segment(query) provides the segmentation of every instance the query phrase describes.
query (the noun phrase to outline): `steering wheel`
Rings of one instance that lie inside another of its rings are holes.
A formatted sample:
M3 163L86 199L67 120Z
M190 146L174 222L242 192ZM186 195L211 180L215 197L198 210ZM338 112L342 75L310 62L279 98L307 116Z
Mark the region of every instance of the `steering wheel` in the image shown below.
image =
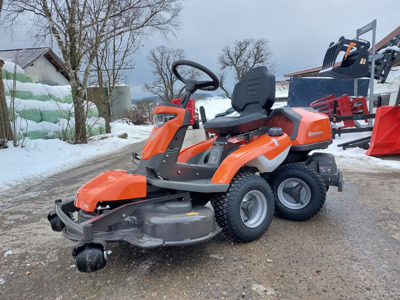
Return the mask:
M198 89L208 91L212 91L216 90L219 86L219 81L216 75L211 71L207 68L197 63L191 61L185 60L177 60L172 65L172 70L176 77L185 84L186 91L193 93ZM212 80L210 81L195 81L197 80L183 78L181 74L179 73L177 69L180 66L189 66L199 70L208 75Z

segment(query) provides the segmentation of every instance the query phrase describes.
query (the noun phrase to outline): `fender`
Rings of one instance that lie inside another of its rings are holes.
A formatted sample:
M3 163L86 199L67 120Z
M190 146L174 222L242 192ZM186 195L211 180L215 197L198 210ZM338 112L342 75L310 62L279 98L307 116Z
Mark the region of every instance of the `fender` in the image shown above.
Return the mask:
M77 207L87 211L93 212L100 201L114 201L146 197L147 191L146 180L146 176L135 174L128 174L126 170L110 170L112 171L107 171L100 174L88 182L79 189L76 196L74 204Z
M266 135L262 136L258 139L245 145L232 153L227 157L224 160L219 167L211 180L212 183L229 184L239 169L246 164L256 158L263 155L269 160L272 160L277 157L286 150L290 149L291 144L291 140L288 135L284 133L282 136L273 137ZM283 160L287 157L285 156Z

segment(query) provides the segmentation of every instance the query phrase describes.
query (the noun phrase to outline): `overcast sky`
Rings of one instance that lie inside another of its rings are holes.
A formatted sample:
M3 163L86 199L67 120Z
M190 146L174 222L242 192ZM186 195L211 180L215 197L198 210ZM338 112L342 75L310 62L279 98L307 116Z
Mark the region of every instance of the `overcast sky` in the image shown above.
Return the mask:
M377 19L377 42L400 25L399 0L289 0L283 1L261 0L185 0L183 4L183 9L181 13L181 26L175 37L171 37L168 41L158 36L149 37L137 58L135 64L135 69L126 83L132 87L132 98L139 98L145 95L142 90L143 82L152 82L152 73L146 58L150 49L163 45L173 48L180 48L185 50L187 59L195 61L204 65L216 73L219 72L218 57L223 47L243 38L262 38L267 39L275 61L275 74L277 79L283 79L283 74L320 65L330 42L336 42L341 35L350 38L355 38L357 29ZM21 47L18 38L5 48L12 48L14 42L16 47ZM369 32L361 37L370 41L373 35ZM23 47L31 47L30 41L25 41Z

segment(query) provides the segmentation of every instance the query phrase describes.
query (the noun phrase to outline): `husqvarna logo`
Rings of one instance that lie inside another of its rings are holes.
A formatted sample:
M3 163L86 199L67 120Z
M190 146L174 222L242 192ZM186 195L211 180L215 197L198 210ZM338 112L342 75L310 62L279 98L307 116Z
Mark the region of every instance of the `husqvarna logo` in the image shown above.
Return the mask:
M323 136L324 132L323 131L319 131L313 132L309 131L308 134L309 137L316 137Z

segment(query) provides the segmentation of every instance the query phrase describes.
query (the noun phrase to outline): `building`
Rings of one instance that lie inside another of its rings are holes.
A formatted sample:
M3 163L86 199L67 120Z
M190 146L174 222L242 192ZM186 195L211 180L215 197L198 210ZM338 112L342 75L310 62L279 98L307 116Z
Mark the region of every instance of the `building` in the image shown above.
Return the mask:
M0 59L12 62L18 65L24 70L26 74L36 82L52 85L70 85L68 73L64 63L49 47L43 47L41 48L30 48L20 49L0 50Z

